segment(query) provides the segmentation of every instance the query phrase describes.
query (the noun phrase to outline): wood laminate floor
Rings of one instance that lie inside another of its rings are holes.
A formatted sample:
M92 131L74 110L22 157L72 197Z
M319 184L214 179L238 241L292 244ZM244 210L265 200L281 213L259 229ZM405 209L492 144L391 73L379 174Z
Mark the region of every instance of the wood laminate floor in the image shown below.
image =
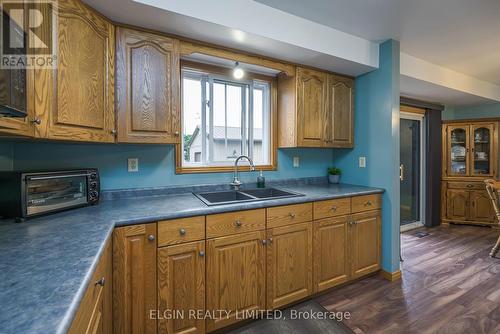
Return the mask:
M500 258L491 259L488 254L500 231L483 227L450 225L434 228L422 228L403 233L402 238L403 260L403 279L395 282L390 282L377 275L334 290L315 299L329 311L351 312L351 319L344 321L355 333L446 333L454 334L500 333ZM429 236L418 238L415 234L422 231L430 232Z

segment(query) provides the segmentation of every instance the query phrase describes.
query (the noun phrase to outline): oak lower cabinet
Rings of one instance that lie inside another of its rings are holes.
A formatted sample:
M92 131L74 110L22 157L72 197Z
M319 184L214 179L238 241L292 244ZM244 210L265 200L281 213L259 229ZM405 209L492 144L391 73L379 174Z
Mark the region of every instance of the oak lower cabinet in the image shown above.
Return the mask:
M315 292L320 292L345 282L350 278L349 265L349 257L348 222L350 221L348 216L342 216L319 220L314 222L314 262L314 286Z
M206 302L207 312L216 312L221 309L231 313L212 319L207 319L207 331L212 331L226 326L241 320L245 316L245 312L265 310L266 262L266 231L251 232L207 240Z
M313 291L312 236L312 223L307 223L295 224L287 226L274 228L267 231L268 240L267 255L267 308L270 309L278 308L311 295Z
M109 241L106 246L81 302L68 333L73 334L111 334L113 330L112 303L112 252L111 241Z
M352 279L360 277L376 271L380 269L381 247L381 211L378 210L355 214L350 217L349 226L349 240L351 263L350 278Z
M113 306L114 334L143 333L148 334L157 332L157 323L150 313L157 310L157 248L156 239L157 223L117 227L113 235Z
M116 59L116 107L117 129L117 142L140 143L180 143L180 108L179 103L180 95L179 40L155 34L126 28L118 27L117 32Z
M176 333L205 333L205 322L199 314L203 315L205 310L205 240L164 247L158 248L158 293L159 303L158 332L171 334Z

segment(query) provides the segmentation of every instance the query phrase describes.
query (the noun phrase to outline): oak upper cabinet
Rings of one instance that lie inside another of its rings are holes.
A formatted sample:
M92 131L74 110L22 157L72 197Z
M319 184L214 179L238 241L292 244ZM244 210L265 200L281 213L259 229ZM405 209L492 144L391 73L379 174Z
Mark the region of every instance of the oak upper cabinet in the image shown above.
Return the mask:
M266 250L266 236L265 231L256 231L207 240L206 304L207 312L226 310L231 312L227 318L223 313L221 318L213 319L207 319L207 331L212 331L223 327L241 320L247 311L265 310L266 264L265 260Z
M355 278L360 277L380 269L381 245L381 214L380 210L374 210L361 213L353 214L350 219L349 224L349 230L351 265L351 278Z
M343 77L329 73L328 78L328 101L325 118L325 134L324 145L327 147L344 147L348 148L353 147L354 143L354 79Z
M309 222L279 227L268 230L267 269L267 309L273 309L278 308L311 295L313 291L312 224L313 223Z
M157 275L156 223L115 228L113 236L113 309L114 333L120 334L143 333L156 333L157 329L156 319L150 319L150 311L157 311Z
M279 76L278 81L278 105L279 147L353 147L353 107L354 85L353 79L346 78L321 71L297 66L295 76Z
M116 55L117 59L116 70L116 97L117 141L135 143L180 143L180 119L179 94L180 79L179 56L179 44L178 40L150 33L119 27L117 33Z
M327 104L327 74L323 72L301 68L297 68L297 126L298 132L297 145L307 147L319 147L323 146L324 136L324 120Z
M347 281L349 277L348 236L348 216L341 216L343 217L329 218L314 222L314 234L313 238L314 250L314 292L320 292Z
M199 241L172 246L164 247L158 249L158 283L159 311L162 316L158 321L158 329L159 333L205 333L205 320L192 316L191 312L199 312L203 314L205 310L205 241ZM182 317L176 317L172 319L163 316L163 312L176 312L178 311L182 312Z
M35 136L50 139L96 142L114 142L114 56L115 30L113 24L98 13L78 0L67 0L57 2L58 14L55 26L55 53L57 57L57 66L54 70L44 69L35 70L35 115L36 119Z

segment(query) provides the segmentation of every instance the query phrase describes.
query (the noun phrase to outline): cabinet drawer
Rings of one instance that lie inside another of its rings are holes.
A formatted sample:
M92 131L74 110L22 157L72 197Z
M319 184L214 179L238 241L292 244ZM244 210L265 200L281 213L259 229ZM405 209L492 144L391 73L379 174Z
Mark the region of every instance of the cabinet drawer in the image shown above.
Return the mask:
M206 219L206 230L207 238L211 238L235 234L245 232L262 230L265 229L265 209L259 209L255 210L251 210L209 215Z
M158 247L200 240L205 238L205 216L199 216L197 217L193 217L178 219L163 221L158 222Z
M447 188L450 189L462 189L481 190L485 190L485 184L482 182L448 182L447 184Z
M352 198L351 207L352 207L352 211L353 213L379 209L381 208L381 195L375 194L373 195L357 196Z
M267 209L267 228L271 228L293 224L311 221L312 219L312 215L313 207L312 203L305 203L303 204L299 204L283 206L275 207Z
M340 199L336 199L317 202L314 202L313 206L314 208L314 219L316 220L331 217L350 214L351 210L351 198L342 198Z

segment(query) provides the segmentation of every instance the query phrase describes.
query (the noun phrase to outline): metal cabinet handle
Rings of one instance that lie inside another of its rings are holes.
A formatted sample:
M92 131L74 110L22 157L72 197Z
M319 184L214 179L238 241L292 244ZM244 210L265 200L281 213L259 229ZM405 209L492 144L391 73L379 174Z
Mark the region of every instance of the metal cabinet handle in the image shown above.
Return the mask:
M270 243L273 243L273 238L272 237L268 239L269 244Z
M116 129L112 129L110 132L112 133L110 134L116 135L117 133Z
M261 241L263 245L266 245L267 244L267 240L265 239L264 239Z
M179 231L179 233L182 237L183 236L186 234L186 230L183 228L182 227Z
M367 201L367 203L366 201L364 205L367 206L371 206L372 204L372 202L371 201Z
M103 286L105 285L105 278L104 277L100 278L100 279L96 281L94 285L98 285Z
M205 253L204 251L200 251L199 254L200 257L204 257Z
M174 135L177 136L179 136L180 132L179 134L179 131L175 131Z
M296 217L296 214L294 213L289 213L289 215L292 219Z
M467 188L471 188L474 186L471 184L467 184Z
M148 240L150 241L154 241L155 240L155 236L151 234L149 235L148 236Z
M237 219L234 224L235 224L236 227L241 227L242 226L242 222L238 219Z
M41 123L41 119L39 117L35 117L32 121L32 123L37 124L35 125L40 125Z

